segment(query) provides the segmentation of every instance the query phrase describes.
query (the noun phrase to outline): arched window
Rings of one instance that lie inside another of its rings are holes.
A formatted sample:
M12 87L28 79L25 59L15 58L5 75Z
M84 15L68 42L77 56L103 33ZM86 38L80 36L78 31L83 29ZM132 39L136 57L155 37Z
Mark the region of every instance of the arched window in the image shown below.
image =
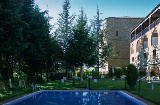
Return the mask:
M157 45L158 45L158 34L156 30L154 30L151 37L151 44L152 46Z
M144 36L143 43L143 49L149 48L148 47L148 40L147 36Z
M135 53L134 52L133 43L131 46L131 54Z
M140 40L137 41L136 52L140 52Z

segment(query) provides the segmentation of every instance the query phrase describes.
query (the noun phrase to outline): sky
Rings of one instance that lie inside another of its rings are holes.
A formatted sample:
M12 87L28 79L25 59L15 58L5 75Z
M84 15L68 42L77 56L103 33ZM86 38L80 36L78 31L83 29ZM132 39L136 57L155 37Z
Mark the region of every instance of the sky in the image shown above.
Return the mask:
M160 2L160 0L70 0L71 7L69 12L71 13L69 14L74 14L78 15L80 14L79 10L80 12L81 7L83 7L84 11L89 19L93 19L94 16L96 16L97 5L98 5L100 13L103 13L99 16L103 19L110 17L120 17L124 16L139 17L144 17L148 15ZM53 18L50 23L53 25L54 24L57 22L58 12L59 14L62 10L62 5L64 1L65 0L35 0L35 2L39 7L42 11L47 10L49 10L49 16L53 17Z

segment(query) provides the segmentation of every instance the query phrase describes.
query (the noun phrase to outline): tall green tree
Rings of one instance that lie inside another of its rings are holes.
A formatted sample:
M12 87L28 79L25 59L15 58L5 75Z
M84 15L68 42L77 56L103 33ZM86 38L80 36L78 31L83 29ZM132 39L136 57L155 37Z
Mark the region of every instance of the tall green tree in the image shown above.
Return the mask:
M81 77L82 79L83 67L84 65L88 66L92 66L95 65L96 61L95 59L96 53L95 55L96 51L96 44L92 37L90 37L90 29L87 24L87 18L86 14L85 14L83 9L81 9L80 14L77 19L76 24L73 30L73 35L71 40L70 38L69 49L67 50L71 51L69 53L72 60L75 67L81 67ZM72 58L71 56L72 54Z
M38 79L38 74L41 73L42 75L42 70L47 70L48 65L47 63L49 59L47 59L48 57L48 52L47 52L49 48L47 48L48 46L51 47L49 43L52 43L52 41L50 41L51 36L50 34L51 26L49 23L50 18L48 15L47 11L45 11L41 12L38 6L34 5L34 4L33 0L24 0L23 5L22 12L21 10L22 16L22 20L24 20L26 22L27 26L23 32L24 40L24 41L26 45L26 49L21 53L23 59L26 64L28 69L24 72L28 74L28 81L32 82L36 82L37 77Z
M66 50L68 46L68 42L71 36L72 30L71 31L72 25L72 23L74 19L75 15L70 15L69 10L71 7L69 0L64 0L62 7L62 10L60 14L59 13L58 22L57 21L58 28L56 30L55 35L57 39L61 46L61 48L63 52L63 61L64 61L63 63L65 67L66 71L66 75L68 73L68 69L69 69L67 65L68 65L67 58L69 57L67 57L68 55L66 54Z
M0 3L0 49L0 67L1 73L3 80L9 81L8 80L9 78L13 79L13 70L19 56L21 51L24 49L23 44L23 39L22 32L24 28L25 24L21 19L20 11L21 9L21 0L1 0Z
M103 29L103 30L101 29L102 25L102 23L103 19L100 18L100 14L98 6L97 7L97 13L92 22L91 21L92 26L91 30L91 34L96 41L97 43L97 61L98 75L99 73L99 68L103 68L103 67L107 62L113 55L113 50L114 46L113 46L112 42L108 41L108 38L106 34L107 33L107 29ZM99 74L98 77L99 79Z
M95 22L96 24L96 28L97 42L97 46L98 56L97 63L98 73L98 77L99 79L99 75L100 61L100 50L101 46L100 39L100 35L102 23L102 19L100 19L100 15L98 5L97 8L97 13Z

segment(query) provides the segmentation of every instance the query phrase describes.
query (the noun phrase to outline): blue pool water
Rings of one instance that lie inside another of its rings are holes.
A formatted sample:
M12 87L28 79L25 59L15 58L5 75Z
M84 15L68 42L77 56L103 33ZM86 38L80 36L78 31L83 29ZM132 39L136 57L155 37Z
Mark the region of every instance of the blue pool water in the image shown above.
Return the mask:
M117 91L101 90L43 90L25 96L15 100L9 102L2 105L148 105L132 97L121 91Z

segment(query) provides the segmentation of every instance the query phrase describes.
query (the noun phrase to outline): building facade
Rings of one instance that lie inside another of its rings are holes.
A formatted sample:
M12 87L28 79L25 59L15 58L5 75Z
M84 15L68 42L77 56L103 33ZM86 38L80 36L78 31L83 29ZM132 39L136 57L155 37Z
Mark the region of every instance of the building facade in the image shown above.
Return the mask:
M112 66L116 67L116 66L124 68L126 68L130 62L130 32L137 24L143 20L143 18L141 17L130 17L124 16L126 17L110 17L105 19L104 21L104 25L103 30L106 30L105 33L107 36L107 41L111 41L114 45L114 57L110 58L107 65L109 69Z
M158 71L158 66L160 62L160 4L159 4L139 23L132 29L130 36L130 63L135 64L138 69L140 70L144 70L148 69L149 70L153 70Z

